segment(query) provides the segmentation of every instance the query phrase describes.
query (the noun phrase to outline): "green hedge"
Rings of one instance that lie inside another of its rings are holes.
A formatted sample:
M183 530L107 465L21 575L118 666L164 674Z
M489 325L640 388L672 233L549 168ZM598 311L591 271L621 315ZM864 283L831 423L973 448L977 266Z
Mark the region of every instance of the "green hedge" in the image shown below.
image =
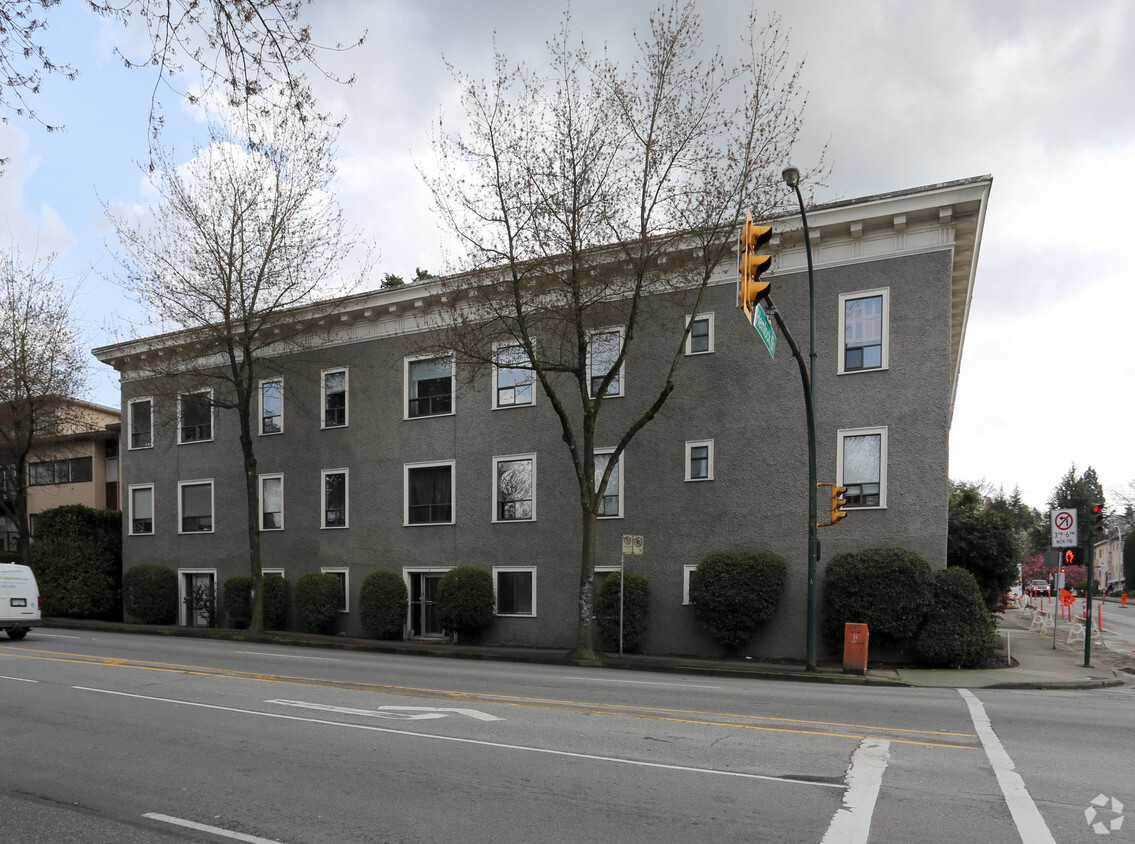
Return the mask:
M244 575L232 576L223 582L223 606L230 625L241 629L247 628L251 620L252 611L251 590L251 576Z
M822 627L824 639L834 652L842 649L845 623L864 623L868 625L871 643L903 650L912 644L929 610L933 595L934 574L928 561L917 552L897 547L883 547L834 555L828 564L823 579Z
M291 584L282 575L275 573L263 575L261 582L261 586L263 594L263 617L265 629L278 630L287 630L289 606L292 602L292 591Z
M696 618L710 633L717 642L732 653L738 653L751 640L759 625L771 619L775 612L787 581L787 565L783 557L769 552L723 552L707 555L690 578L690 598Z
M367 575L361 586L359 600L360 619L363 627L376 638L387 639L401 639L408 614L408 591L403 578L390 570L377 570Z
M131 568L123 574L123 600L126 613L144 624L171 624L177 621L178 586L176 573L172 569L154 564L143 563Z
M935 574L933 602L916 642L916 652L920 661L929 665L953 668L984 667L993 656L997 640L995 625L985 603L980 586L972 573L963 567L950 567Z
M122 609L121 512L95 509L81 505L68 505L43 511L37 518L36 537L31 546L31 563L40 590L42 610L45 616L118 620Z
M297 580L294 591L294 606L296 621L302 631L310 633L329 633L338 618L342 599L340 579L335 574L311 572L303 575Z
M648 579L639 573L627 573L625 599L623 603L623 651L634 651L646 633L648 618L650 591ZM620 572L611 572L604 580L597 594L595 606L598 630L603 643L609 650L617 651L619 647L620 617Z
M486 570L469 566L455 567L445 573L439 581L436 600L437 618L443 629L452 633L475 638L490 626L495 617L495 602L492 575Z

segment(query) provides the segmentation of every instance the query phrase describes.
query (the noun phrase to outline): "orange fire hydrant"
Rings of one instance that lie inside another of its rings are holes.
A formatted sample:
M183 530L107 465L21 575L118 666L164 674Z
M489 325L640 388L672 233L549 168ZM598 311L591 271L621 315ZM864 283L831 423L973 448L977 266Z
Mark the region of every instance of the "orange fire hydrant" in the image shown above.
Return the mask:
M869 631L867 624L857 623L845 623L843 669L844 673L853 673L866 674L867 668Z

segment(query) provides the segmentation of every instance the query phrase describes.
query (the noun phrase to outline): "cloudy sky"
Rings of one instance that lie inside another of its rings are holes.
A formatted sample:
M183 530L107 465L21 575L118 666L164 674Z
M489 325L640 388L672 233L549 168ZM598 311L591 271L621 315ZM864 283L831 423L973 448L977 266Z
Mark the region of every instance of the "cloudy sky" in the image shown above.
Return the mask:
M797 57L806 60L802 81L810 96L797 162L812 162L827 142L831 175L817 200L848 198L986 174L994 176L952 429L950 477L1020 489L1027 502L1040 508L1069 466L1095 468L1107 490L1135 483L1135 356L1129 336L1135 314L1135 277L1122 245L1132 237L1135 155L1135 5L1126 0L1062 2L1051 0L855 0L796 0L757 9L781 15ZM540 61L546 39L556 33L565 4L472 0L321 0L310 13L317 42L350 41L363 27L370 32L365 46L325 62L331 69L359 77L354 87L319 86L323 103L349 118L340 140L340 200L355 223L381 251L373 286L385 271L411 277L415 267L446 270L439 235L414 162L428 159L427 134L440 111L456 112L456 95L445 60L478 77L491 71L493 40L510 58ZM148 201L139 162L145 160L152 73L126 70L110 50L117 44L130 53L137 33L91 15L78 0L65 0L52 11L47 50L82 71L76 82L50 77L33 105L46 121L66 123L66 131L49 135L38 124L13 116L0 129L0 156L12 159L0 179L0 236L27 255L57 253L57 272L77 285L82 328L91 347L114 341L114 326L134 309L113 281L117 270L102 206L127 207ZM633 0L573 0L573 26L592 43L625 55L655 4ZM706 43L734 52L748 3L702 0ZM202 131L194 115L167 98L168 136L187 157ZM118 405L116 376L96 363L92 399Z

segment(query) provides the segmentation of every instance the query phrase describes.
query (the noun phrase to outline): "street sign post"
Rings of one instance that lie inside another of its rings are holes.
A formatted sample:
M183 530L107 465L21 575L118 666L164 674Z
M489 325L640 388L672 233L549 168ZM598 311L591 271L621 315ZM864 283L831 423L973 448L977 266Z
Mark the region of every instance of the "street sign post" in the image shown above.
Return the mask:
M776 337L764 308L758 304L754 308L753 324L769 352L771 357L775 358Z
M1076 547L1077 543L1077 510L1064 508L1066 509L1057 509L1050 512L1051 526L1051 547L1056 548Z

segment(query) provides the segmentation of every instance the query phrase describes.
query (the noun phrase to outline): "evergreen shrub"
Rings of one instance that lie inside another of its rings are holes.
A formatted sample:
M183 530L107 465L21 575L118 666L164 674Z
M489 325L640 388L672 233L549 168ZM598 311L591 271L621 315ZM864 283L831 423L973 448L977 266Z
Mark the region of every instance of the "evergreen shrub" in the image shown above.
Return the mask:
M771 619L775 612L787 581L787 564L783 558L771 552L721 552L711 554L704 558L691 577L690 596L696 618L710 633L717 642L732 653L738 653L751 640L759 625Z
M971 572L962 567L949 567L935 574L933 602L916 642L916 652L920 662L928 665L952 668L984 667L993 655L997 640L994 622L985 604L979 584Z
M297 623L302 631L309 633L329 633L338 617L341 604L341 581L336 575L328 573L311 572L301 576L296 582L294 592L294 610Z
M251 620L252 611L251 588L251 576L237 575L224 580L223 591L223 604L225 612L231 626L242 629L247 628Z
M261 582L261 587L263 594L263 617L265 629L278 630L287 629L288 611L292 596L291 584L281 575L277 573L263 575Z
M649 581L645 576L637 573L627 573L625 597L623 601L623 651L634 651L646 633L648 618L650 592ZM617 651L619 647L620 617L620 572L609 573L601 586L596 597L595 609L600 637L607 649Z
M44 510L37 519L35 540L31 546L31 563L40 590L42 611L45 616L77 618L120 619L122 578L121 551L121 512L97 509L75 504Z
M452 569L445 573L438 583L436 602L437 618L443 629L452 633L475 638L488 628L495 618L495 605L492 575L486 570L469 566L460 566Z
M822 633L832 651L842 651L845 623L863 623L868 625L871 643L901 650L912 645L930 607L933 596L934 574L928 561L915 551L899 547L882 547L838 554L828 562L823 581Z
M361 623L366 630L378 639L401 639L408 612L408 591L404 580L397 574L388 570L376 570L367 575L362 584L359 598Z
M171 569L157 564L143 563L128 569L123 576L123 601L126 613L144 624L171 624L177 621L178 586L176 573Z

